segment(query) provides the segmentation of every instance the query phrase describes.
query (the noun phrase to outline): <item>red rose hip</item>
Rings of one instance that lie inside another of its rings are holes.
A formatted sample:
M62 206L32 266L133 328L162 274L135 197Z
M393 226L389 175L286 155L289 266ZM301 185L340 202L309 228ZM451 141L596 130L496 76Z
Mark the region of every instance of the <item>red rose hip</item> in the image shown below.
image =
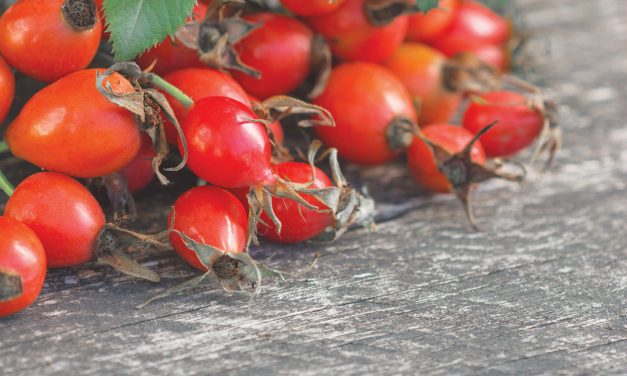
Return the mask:
M5 216L0 216L0 317L9 316L22 310L31 304L38 296L42 288L46 272L46 257L42 243L34 232L25 225L15 220Z

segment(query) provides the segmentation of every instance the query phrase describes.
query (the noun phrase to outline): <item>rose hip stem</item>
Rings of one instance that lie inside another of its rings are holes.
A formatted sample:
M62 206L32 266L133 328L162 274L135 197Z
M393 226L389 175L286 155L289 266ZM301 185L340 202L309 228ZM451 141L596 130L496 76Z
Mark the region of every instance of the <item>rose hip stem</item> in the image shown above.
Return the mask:
M190 108L194 103L193 99L191 98L178 88L168 82L158 75L153 73L147 72L142 72L141 76L142 80L146 81L159 88L176 99L186 108Z
M1 170L0 171L0 189L9 197L12 195L15 189L14 187Z
M4 173L0 169L0 189L9 197L12 195L15 189L14 187L7 178ZM7 152L9 150L8 145L5 141L1 141L3 142L0 142L0 154Z
M7 178L2 171L1 169L0 171L0 188L8 197L12 197L11 196L15 190L15 188ZM6 141L0 141L0 154L4 153L8 151L9 151L9 145L7 145Z

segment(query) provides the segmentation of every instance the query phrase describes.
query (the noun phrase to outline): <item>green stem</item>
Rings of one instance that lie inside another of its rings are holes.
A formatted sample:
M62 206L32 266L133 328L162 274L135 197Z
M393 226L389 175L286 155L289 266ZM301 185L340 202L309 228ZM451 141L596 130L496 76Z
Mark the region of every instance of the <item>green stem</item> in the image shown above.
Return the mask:
M182 91L159 76L155 74L151 73L143 73L142 76L151 83L155 86L161 89L176 99L186 108L190 108L194 103L193 99L191 98Z
M7 141L4 141L0 142L0 154L4 153L10 150L7 143L5 142Z
M12 195L15 189L14 187L1 170L0 171L0 188L9 198Z

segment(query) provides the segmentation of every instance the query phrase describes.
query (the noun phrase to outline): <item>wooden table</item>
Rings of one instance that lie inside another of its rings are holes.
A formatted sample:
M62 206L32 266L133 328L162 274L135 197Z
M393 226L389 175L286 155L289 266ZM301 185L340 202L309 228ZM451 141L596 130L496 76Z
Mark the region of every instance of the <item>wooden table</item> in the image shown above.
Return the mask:
M530 79L551 88L563 106L562 121L565 132L565 148L555 169L546 175L535 171L522 186L499 182L486 185L475 196L477 214L484 232L470 232L459 204L449 197L429 198L418 194L406 172L397 166L368 170L361 173L380 203L382 221L375 234L353 230L333 246L305 245L290 247L265 246L253 253L259 257L274 255L273 264L285 270L304 268L319 251L321 256L314 270L288 278L287 282L269 281L256 299L215 290L170 297L137 311L134 306L152 295L195 274L171 253L149 253L140 259L165 279L158 285L128 279L100 265L50 272L43 292L37 303L18 316L0 320L0 374L197 374L274 375L510 373L523 374L626 374L627 362L627 7L624 0L519 0L518 4L528 28L534 32ZM162 226L172 194L155 192L154 199L140 201L140 207L153 213L151 231Z

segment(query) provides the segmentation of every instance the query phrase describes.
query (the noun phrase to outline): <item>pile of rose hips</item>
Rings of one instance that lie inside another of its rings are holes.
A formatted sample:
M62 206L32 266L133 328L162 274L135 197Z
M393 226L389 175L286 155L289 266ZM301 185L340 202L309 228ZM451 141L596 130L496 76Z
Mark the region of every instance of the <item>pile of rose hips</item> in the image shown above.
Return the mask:
M440 0L440 8L423 15L410 0L283 0L279 10L241 0L201 2L180 32L138 57L136 63L121 63L107 69L86 69L107 36L102 27L102 0L20 0L0 16L0 122L5 118L15 92L14 71L50 84L33 96L6 130L6 143L14 155L44 169L21 182L14 191L3 175L0 184L10 197L0 220L0 317L18 312L34 301L42 286L46 269L79 265L95 259L136 277L157 281L160 277L119 251L124 236L161 246L167 239L182 258L205 273L165 293L171 293L216 279L228 290L255 291L264 275L279 274L249 258L248 247L259 235L272 242L297 243L321 236L334 239L354 224L372 224L372 199L350 187L341 173L336 157L360 165L380 165L406 153L411 172L421 185L435 192L454 192L463 201L474 226L468 195L474 184L496 176L518 182L524 174L501 171L503 160L528 147L541 135L557 134L552 105L537 89L506 74L512 30L509 21L475 1ZM168 158L189 169L207 184L189 189L173 203L166 232L152 236L134 233L119 226L134 210L131 193L144 189L157 174L162 183L168 183L159 166ZM329 150L316 140L297 162L285 142L280 121L310 127ZM83 183L106 185L115 214L112 224L107 222L101 205ZM318 162L328 155L332 179L313 163ZM448 123L468 101L460 126ZM558 149L557 139L545 139L540 148ZM508 83L526 91L526 95L500 89ZM168 143L180 152L169 154Z

